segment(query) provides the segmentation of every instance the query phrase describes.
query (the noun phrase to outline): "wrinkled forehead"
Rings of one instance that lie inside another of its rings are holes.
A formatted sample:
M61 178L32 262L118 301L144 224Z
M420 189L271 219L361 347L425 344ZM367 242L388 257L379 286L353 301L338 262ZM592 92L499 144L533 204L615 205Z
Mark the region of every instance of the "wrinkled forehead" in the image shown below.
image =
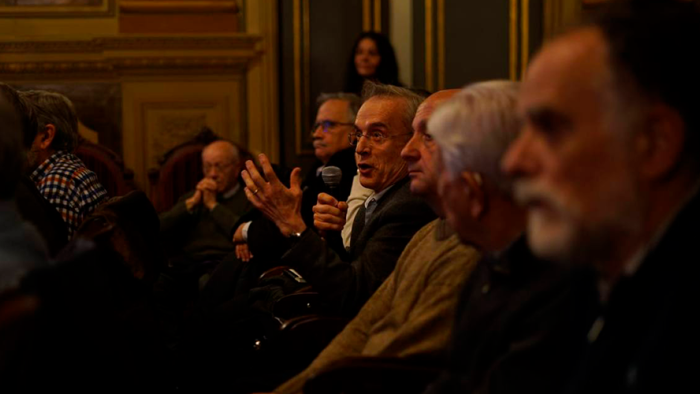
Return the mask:
M585 28L574 31L559 38L544 47L542 51L536 56L525 75L520 94L519 107L521 111L527 111L529 107L552 106L574 106L590 101L600 101L611 86L612 74L608 56L608 49L602 34L597 28Z
M317 114L317 120L328 120L340 122L346 122L350 116L349 109L349 103L344 100L335 99L331 99L324 102L319 108Z
M460 90L458 89L451 89L437 92L430 96L421 103L418 108L412 124L413 131L422 133L426 133L427 122L438 107L449 99Z
M402 97L389 97L377 96L369 99L363 103L357 115L355 123L356 127L362 130L366 130L374 126L380 126L385 128L392 134L404 133L402 120L406 110L407 103Z
M230 145L222 143L214 143L204 148L202 152L202 159L204 163L210 163L214 164L219 163L227 163L232 161L235 159L233 149Z

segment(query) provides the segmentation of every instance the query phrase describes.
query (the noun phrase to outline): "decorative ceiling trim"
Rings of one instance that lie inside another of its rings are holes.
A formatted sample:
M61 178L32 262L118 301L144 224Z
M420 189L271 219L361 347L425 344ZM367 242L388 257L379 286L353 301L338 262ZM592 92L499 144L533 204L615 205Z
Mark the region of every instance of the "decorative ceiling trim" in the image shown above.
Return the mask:
M128 0L120 0L119 5L120 13L132 13L145 14L156 13L160 14L177 13L239 13L239 8L236 1L217 0L184 0L174 1L162 0L158 1Z
M14 80L28 77L41 80L45 79L56 80L56 78L71 79L78 77L100 75L106 77L118 77L124 75L158 75L201 74L204 69L207 73L213 71L244 73L248 62L251 58L241 57L145 57L143 58L118 58L95 61L28 62L0 63L0 78Z
M104 0L101 5L93 6L55 5L44 6L38 5L27 5L29 6L15 5L9 6L5 5L0 7L0 18L45 18L50 19L73 18L108 18L115 15L115 0Z
M242 50L258 51L257 44L261 41L261 37L257 35L240 34L234 36L172 37L160 36L102 37L89 40L45 41L24 41L0 42L0 53L98 53L110 50L182 50L186 49L195 50Z

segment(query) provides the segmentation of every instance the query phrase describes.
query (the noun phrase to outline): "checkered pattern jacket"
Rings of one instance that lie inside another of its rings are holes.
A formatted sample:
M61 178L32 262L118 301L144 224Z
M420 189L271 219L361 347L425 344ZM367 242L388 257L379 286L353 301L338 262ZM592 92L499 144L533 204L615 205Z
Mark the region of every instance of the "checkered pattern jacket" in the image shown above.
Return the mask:
M81 160L73 154L62 151L58 151L50 157L34 170L30 177L41 193L58 211L67 225L69 240L74 232L86 217L107 199L107 192L99 182L95 173L87 169Z

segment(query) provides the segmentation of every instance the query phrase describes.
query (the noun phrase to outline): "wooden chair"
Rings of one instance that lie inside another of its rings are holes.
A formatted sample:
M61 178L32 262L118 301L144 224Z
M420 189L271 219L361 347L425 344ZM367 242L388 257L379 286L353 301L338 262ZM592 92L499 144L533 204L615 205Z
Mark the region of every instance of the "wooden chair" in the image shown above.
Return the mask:
M301 286L298 290L279 299L272 305L271 318L266 326L265 334L255 339L252 345L255 350L274 353L282 368L298 372L311 362L344 328L349 322L348 318L333 315L332 310L328 310L321 294L314 291L311 286L304 286L305 280L295 271L285 266L271 268L260 276L259 281L268 280L276 276L287 277L291 280L298 281Z
M169 210L183 194L194 189L203 176L201 153L205 146L221 138L209 128L205 127L190 140L178 145L167 152L158 160L160 168L156 169L150 169L148 173L150 188L150 196L158 212L163 212ZM241 160L247 160L252 157L246 149L236 144L240 153Z
M153 283L165 265L165 258L159 243L159 219L151 203L142 191L133 191L124 196L113 198L103 204L84 220L76 232L74 238L82 237L90 239L100 246L112 250L122 257L124 263L135 278L146 283Z
M133 170L125 168L123 160L120 156L113 151L102 145L96 144L81 138L74 154L82 160L86 167L96 173L99 181L105 188L109 196L119 196L127 194L130 191L135 190L134 181L134 174Z

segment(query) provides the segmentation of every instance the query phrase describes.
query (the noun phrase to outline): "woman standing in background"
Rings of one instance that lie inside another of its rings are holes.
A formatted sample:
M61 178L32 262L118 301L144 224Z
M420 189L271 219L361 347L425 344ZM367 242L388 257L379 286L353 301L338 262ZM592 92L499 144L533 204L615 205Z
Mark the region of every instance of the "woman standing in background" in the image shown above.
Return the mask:
M347 65L344 91L351 93L361 94L362 87L365 80L370 80L391 85L402 86L398 79L398 67L394 50L388 39L382 34L375 32L364 32L357 38Z

